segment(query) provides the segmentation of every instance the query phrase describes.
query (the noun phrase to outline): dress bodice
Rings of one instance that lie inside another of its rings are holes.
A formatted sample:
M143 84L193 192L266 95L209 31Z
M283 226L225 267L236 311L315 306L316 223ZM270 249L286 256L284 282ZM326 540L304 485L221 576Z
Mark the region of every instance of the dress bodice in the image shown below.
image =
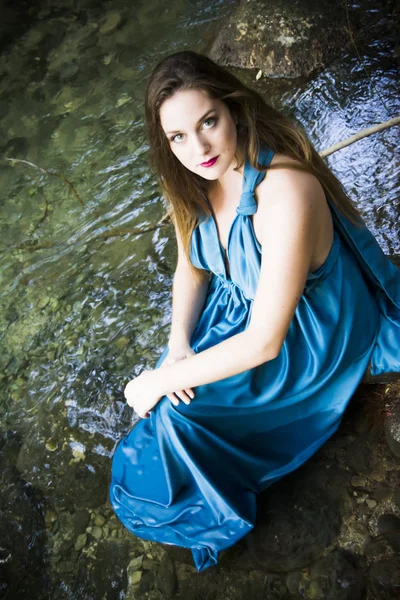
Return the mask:
M239 204L236 209L236 214L229 230L226 253L219 239L217 226L213 215L202 217L192 234L191 245L191 261L198 268L211 271L216 277L220 278L225 286L236 285L240 287L247 298L254 298L255 291L258 281L261 262L261 247L255 235L251 217L257 210L257 203L254 195L256 187L265 178L265 171L259 171L253 168L247 159L244 168L243 186ZM267 149L261 151L259 155L259 163L264 166L268 166L273 156L273 150ZM227 262L229 266L228 272Z
M254 299L260 274L262 248L256 237L251 216L257 212L257 203L255 197L255 189L265 177L265 171L259 171L252 167L250 161L246 160L244 170L243 186L239 204L236 210L236 214L229 231L226 254L219 238L217 226L213 215L202 217L193 232L191 242L191 260L195 267L207 270L214 274L219 280L221 285L229 289L233 286L239 287L245 298L250 300ZM339 239L335 232L333 244L328 256L323 265L316 271L308 274L307 285L314 284L316 280L329 271L329 267L333 265L339 249ZM263 149L259 155L259 164L266 166L270 165L274 152L269 149Z

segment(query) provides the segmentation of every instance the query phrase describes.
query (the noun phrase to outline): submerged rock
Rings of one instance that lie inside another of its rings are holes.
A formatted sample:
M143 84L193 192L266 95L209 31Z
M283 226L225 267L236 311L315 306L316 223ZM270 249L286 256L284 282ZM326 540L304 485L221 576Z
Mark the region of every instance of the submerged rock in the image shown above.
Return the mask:
M307 76L314 71L323 67L334 58L342 54L343 50L349 43L349 36L346 24L346 14L341 3L321 3L317 0L243 0L220 31L211 48L210 57L220 64L236 67L261 70L264 75L272 77L293 77Z
M394 600L400 597L400 558L392 558L390 559L382 560L375 563L371 567L369 576L372 587L375 594L374 598L377 600Z
M329 555L316 561L309 570L304 570L300 572L292 573L288 576L287 585L292 594L298 593L303 597L312 600L359 600L364 590L364 583L362 573L357 564L355 558L348 553L340 551L334 551Z
M343 475L331 469L328 476L326 470L307 467L272 487L265 494L265 499L259 509L255 528L246 539L251 556L259 566L277 571L288 571L304 567L320 556L339 534L343 511L342 503L332 488L336 486L340 490L343 486Z
M378 519L377 523L378 531L386 540L389 544L395 551L400 552L400 518L392 514L382 514Z
M102 24L99 29L99 34L106 34L111 33L117 29L121 23L122 19L120 14L116 11L112 10L106 14Z
M385 422L384 430L387 443L389 447L393 453L397 458L400 458L400 406L394 406L389 412L386 417Z

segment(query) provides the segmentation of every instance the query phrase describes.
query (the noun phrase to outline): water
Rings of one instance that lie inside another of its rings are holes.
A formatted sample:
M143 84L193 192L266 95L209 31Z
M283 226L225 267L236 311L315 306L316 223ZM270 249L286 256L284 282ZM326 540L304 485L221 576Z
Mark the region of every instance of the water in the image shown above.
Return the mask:
M2 192L0 295L1 374L0 431L3 496L0 505L2 530L0 597L19 598L28 591L36 598L123 598L127 583L125 569L130 559L143 555L143 542L133 539L113 520L107 501L110 460L116 444L131 426L132 412L124 402L122 391L128 380L155 362L167 340L170 312L170 293L176 250L171 226L158 224L164 212L162 198L148 164L148 151L143 124L143 100L146 78L156 62L167 53L187 47L203 51L234 3L229 1L177 0L169 3L154 0L137 3L47 3L21 37L5 48L0 58L0 184ZM318 149L323 149L361 129L399 114L393 47L384 27L378 28L373 42L362 49L366 74L354 49L310 81L280 83L255 80L255 74L237 74L302 123ZM361 210L386 253L400 253L397 164L398 128L393 128L333 154L327 160ZM380 9L378 22L385 24L386 15ZM21 563L26 565L23 578L18 577Z

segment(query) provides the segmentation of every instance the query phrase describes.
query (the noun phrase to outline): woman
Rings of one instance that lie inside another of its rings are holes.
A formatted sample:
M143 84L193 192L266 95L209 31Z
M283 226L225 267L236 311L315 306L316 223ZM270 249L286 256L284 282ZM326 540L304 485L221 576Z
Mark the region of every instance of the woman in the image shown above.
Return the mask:
M309 458L334 432L353 393L370 363L374 374L399 370L400 298L400 274L384 256L338 182L302 132L228 72L205 57L191 52L180 52L165 59L152 71L146 95L146 116L154 166L170 205L178 243L178 261L173 284L172 324L169 342L154 371L146 371L126 385L125 398L142 419L119 445L114 456L110 499L117 515L132 532L142 538L191 548L198 571L217 563L218 554L252 530L255 518L256 495Z

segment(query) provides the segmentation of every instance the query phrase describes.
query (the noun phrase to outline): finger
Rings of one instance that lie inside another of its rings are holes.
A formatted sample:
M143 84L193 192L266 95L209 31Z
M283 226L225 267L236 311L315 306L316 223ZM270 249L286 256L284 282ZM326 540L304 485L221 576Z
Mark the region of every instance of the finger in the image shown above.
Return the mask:
M167 394L167 396L174 405L177 406L179 405L179 399L174 395L176 394L170 393L172 394Z
M189 388L187 389L185 389L185 391L190 398L193 399L195 395L194 391L192 390L194 389Z
M179 397L185 404L190 404L191 399L188 395L185 390L181 390L176 392L175 391L175 395Z

